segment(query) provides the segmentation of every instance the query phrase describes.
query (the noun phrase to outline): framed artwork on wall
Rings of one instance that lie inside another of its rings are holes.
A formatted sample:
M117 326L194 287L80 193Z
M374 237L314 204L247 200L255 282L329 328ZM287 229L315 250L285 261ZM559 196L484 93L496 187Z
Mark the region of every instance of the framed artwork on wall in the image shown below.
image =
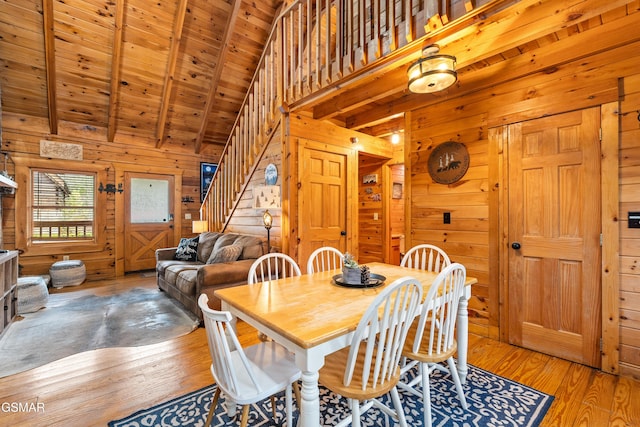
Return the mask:
M200 162L200 201L203 202L208 189L216 170L218 165L213 163Z

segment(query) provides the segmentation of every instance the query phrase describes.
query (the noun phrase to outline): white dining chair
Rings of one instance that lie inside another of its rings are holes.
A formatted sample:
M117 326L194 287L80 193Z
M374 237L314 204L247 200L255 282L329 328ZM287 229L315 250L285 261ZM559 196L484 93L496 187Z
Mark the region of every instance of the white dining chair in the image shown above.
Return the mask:
M300 268L293 258L288 255L281 253L270 253L261 256L252 264L248 273L247 284L253 284L271 280L276 280L281 278L299 276L302 274ZM262 341L268 341L271 339L262 332L258 332L258 338Z
M213 310L208 307L208 297L203 293L199 298L198 303L203 315L212 363L210 367L211 373L217 386L211 406L204 427L210 427L220 394L224 393L233 402L242 406L241 427L247 426L249 409L251 405L270 396L274 420L277 416L274 395L284 390L286 403L286 426L292 427L292 383L297 382L302 374L294 362L294 355L280 345L272 341L260 343L243 349L230 322L232 318L230 312Z
M314 250L310 256L307 263L307 274L312 274L316 272L319 272L338 269L342 268L342 264L344 255L341 251L333 247L326 246Z
M452 378L462 407L465 411L468 407L456 366L454 356L457 350L457 341L455 335L455 330L459 301L463 295L466 277L466 270L464 266L458 263L453 263L441 271L431 285L423 304L419 318L414 321L408 334L402 353L409 361L402 369L402 375L419 365L418 373L413 379L407 382L404 377L398 384L399 387L423 399L424 417L423 426L432 426L429 375L436 369L448 371ZM421 384L421 391L416 390L417 384ZM448 369L440 363L447 361Z
M400 265L404 267L414 268L437 273L441 271L445 267L451 264L450 259L444 250L434 245L428 244L420 244L411 248L403 257Z
M288 255L281 253L270 253L260 256L251 266L248 275L248 284L251 284L288 277L301 276L301 271L295 260Z
M384 288L370 305L362 317L353 336L350 346L329 355L325 359L325 363L319 372L319 383L335 393L347 398L352 413L335 425L344 427L350 423L355 427L359 427L361 414L373 406L392 416L402 426L406 426L406 419L396 386L400 375L399 361L408 330L417 311L422 295L422 286L418 280L410 277L402 277ZM387 393L391 394L394 410L377 399Z

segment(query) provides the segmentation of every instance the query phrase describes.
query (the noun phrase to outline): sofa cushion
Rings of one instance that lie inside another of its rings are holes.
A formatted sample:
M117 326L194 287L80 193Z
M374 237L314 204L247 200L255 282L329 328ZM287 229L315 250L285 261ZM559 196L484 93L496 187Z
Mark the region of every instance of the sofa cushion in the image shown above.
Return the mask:
M221 247L212 251L211 255L207 261L207 264L210 264L236 261L240 256L244 248L241 245L233 244L230 245Z
M200 234L199 239L199 243L197 253L197 260L202 263L206 263L211 253L215 243L222 234L217 232L205 232Z
M195 298L196 281L197 273L197 269L187 269L181 271L177 276L175 284L176 288L179 289L182 294L191 296Z
M181 264L176 264L166 267L164 277L166 282L172 285L176 286L179 274L185 271L193 271L197 272L197 270L201 264L188 264L185 263Z
M230 233L225 233L218 238L214 245L213 250L214 251L221 248L235 243L239 236L238 234Z
M233 244L238 244L243 247L243 251L239 259L256 259L265 254L265 251L263 245L263 241L260 237L252 236L240 235Z
M169 267L174 265L178 265L182 266L186 265L197 266L203 264L196 262L190 262L175 260L161 260L156 263L156 270L159 275L164 276L165 270Z
M184 261L197 261L197 253L198 243L199 237L190 238L181 238L180 242L174 256L174 259Z

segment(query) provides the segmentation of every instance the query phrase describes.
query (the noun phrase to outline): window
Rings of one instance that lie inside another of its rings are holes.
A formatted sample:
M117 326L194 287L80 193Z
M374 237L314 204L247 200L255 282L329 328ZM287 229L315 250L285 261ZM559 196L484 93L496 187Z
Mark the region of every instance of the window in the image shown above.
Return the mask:
M106 224L110 214L114 215L114 200L116 196L99 191L100 183L113 182L115 177L109 168L109 164L14 156L16 180L26 190L15 192L15 233L16 248L25 256L49 256L57 254L69 255L76 253L98 252L110 250L107 239L108 228Z
M31 238L33 243L40 242L79 240L93 240L95 227L95 197L94 197L96 177L95 173L69 172L41 169L32 169L32 217Z

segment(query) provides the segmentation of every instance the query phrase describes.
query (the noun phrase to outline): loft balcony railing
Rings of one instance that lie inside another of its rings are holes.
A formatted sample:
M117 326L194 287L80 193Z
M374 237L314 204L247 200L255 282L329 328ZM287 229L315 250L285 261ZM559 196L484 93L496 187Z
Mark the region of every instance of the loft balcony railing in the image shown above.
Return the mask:
M238 195L247 184L281 115L281 107L301 105L315 94L354 76L418 42L424 37L437 32L455 22L468 21L489 9L498 9L502 4L518 2L514 0L327 0L298 0L288 5L275 22L250 86L218 164L217 170L201 208L201 218L208 220L211 230L223 230L234 209Z

